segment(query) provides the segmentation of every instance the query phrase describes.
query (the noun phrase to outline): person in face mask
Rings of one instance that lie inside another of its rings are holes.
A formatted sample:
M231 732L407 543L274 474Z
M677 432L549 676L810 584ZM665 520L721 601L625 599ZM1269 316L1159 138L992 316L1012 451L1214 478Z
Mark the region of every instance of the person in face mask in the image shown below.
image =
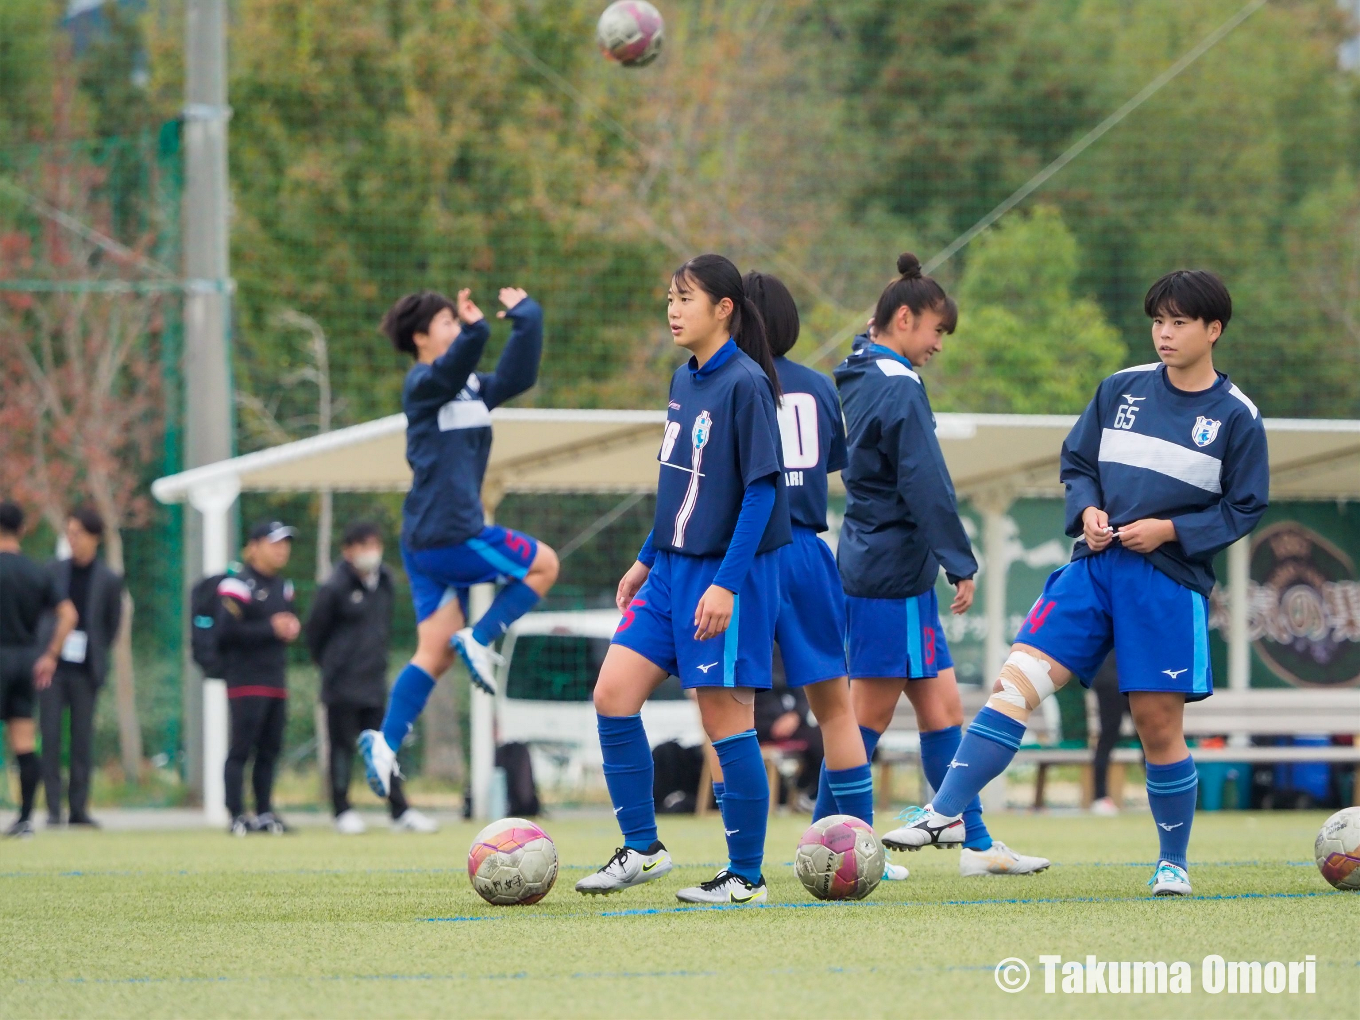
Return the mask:
M318 588L304 630L308 646L322 673L321 699L326 708L330 750L331 794L337 832L348 835L360 834L367 828L363 820L351 807L348 794L356 742L360 731L380 727L387 699L388 650L393 608L393 581L383 562L382 531L372 522L359 521L348 526L342 540L342 556L329 579ZM438 825L431 819L408 806L399 778L394 777L388 797L393 830L424 833L437 831Z

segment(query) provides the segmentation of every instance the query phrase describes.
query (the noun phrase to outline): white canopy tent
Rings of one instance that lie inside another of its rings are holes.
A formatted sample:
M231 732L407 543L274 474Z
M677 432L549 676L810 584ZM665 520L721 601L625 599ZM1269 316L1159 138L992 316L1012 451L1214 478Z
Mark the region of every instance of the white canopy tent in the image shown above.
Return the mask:
M228 511L242 491L406 491L412 478L405 459L405 415L398 414L159 478L151 490L162 503L188 502L203 515L204 574L220 572L228 564ZM666 414L658 411L499 409L494 412L495 440L482 495L489 516L506 493L653 491L657 480L656 455ZM1005 512L1016 498L1062 496L1058 468L1061 445L1076 418L1069 416L938 414L937 433L959 496L971 501L983 517L982 552L985 569L994 572L985 590L987 672L998 670L1006 652L1005 576L1015 555ZM1267 419L1273 500L1347 500L1360 498L1360 421ZM226 687L219 681L207 681L204 696L204 805L214 821L225 821L221 785L227 746ZM1247 628L1248 542L1244 539L1229 551L1229 687L1248 687L1250 658ZM491 744L493 699L477 693L473 702L472 792L475 814L484 816L495 749Z

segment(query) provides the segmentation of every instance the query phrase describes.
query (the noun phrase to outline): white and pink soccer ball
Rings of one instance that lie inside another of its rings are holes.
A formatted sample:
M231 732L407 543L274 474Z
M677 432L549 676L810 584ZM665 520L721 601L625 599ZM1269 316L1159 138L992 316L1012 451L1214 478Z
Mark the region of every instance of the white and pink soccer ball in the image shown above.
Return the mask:
M1350 891L1360 891L1360 807L1349 807L1334 814L1325 821L1315 842L1315 861L1322 876L1336 889Z
M795 856L795 872L805 888L817 898L823 900L862 899L874 890L883 878L886 860L884 847L869 824L850 815L830 815L814 822L802 835Z
M661 15L653 5L645 0L618 0L608 6L601 16L597 26L597 43L606 57L628 67L640 67L651 63L660 53L664 39L664 25Z
M475 837L468 855L468 873L473 888L486 901L495 905L528 905L540 901L552 888L558 873L558 858L554 843L544 830L531 821L519 818L505 818L490 824Z

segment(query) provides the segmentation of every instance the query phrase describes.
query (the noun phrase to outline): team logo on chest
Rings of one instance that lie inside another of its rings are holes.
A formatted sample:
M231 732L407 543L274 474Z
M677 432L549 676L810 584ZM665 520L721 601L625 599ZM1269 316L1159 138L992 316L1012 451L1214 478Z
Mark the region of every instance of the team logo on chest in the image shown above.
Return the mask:
M1202 416L1198 416L1192 430L1192 438L1197 446L1204 447L1213 443L1216 438L1222 422Z
M712 422L711 416L707 410L702 410L693 423L692 440L693 447L696 452L701 451L706 446L711 434Z
M713 422L710 413L705 409L695 418L692 429L691 475L684 498L675 519L673 545L678 549L683 548L687 526L695 510L700 482L703 450L710 439Z

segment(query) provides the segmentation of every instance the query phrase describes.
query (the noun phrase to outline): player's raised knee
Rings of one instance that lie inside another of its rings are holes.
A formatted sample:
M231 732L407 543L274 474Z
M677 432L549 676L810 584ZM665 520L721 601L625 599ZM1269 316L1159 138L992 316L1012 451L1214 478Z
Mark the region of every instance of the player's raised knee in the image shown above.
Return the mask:
M560 561L556 552L545 543L539 542L536 555L529 571L530 577L537 578L546 586L551 586L558 578L560 567Z
M988 703L989 707L1010 717L1022 721L1047 697L1054 693L1057 685L1052 675L1054 664L1046 658L1016 645L1012 650L1001 670Z

